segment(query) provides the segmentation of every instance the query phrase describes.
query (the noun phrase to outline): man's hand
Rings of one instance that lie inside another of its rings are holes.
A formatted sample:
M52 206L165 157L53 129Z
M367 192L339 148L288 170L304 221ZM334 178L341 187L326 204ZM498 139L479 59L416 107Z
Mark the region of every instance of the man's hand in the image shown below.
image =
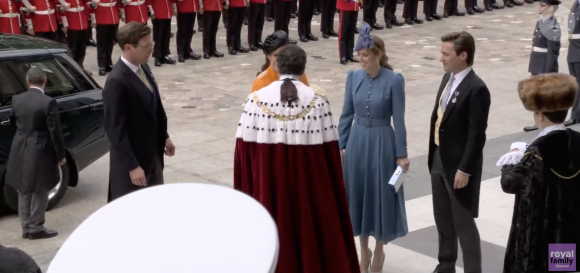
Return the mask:
M29 28L28 30L27 28L27 33L32 36L34 36L35 35L34 30Z
M70 3L65 3L64 6L65 9L69 9L70 7Z
M468 184L469 176L459 171L457 171L454 182L454 189L460 189L464 187Z
M144 171L143 170L141 167L137 167L137 168L131 171L130 172L130 177L133 184L139 186L147 186L147 183Z
M67 34L68 28L69 27L62 27L62 29L63 33Z
M166 141L166 149L165 154L170 157L174 155L175 153L175 147L171 140L168 138Z
M59 161L59 165L64 166L66 163L66 158L64 158Z
M399 165L403 168L403 172L407 173L406 172L408 171L410 164L410 163L407 157L402 157L404 158L398 158L397 161L397 165Z

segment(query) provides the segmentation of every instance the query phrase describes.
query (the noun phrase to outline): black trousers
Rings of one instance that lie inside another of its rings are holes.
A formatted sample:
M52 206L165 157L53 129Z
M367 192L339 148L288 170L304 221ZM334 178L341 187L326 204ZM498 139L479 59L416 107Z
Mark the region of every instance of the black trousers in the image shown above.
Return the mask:
M228 11L226 9L222 9L222 21L227 31L228 19ZM223 0L222 2L222 6L225 6L225 2Z
M438 0L423 0L423 11L426 16L430 16L437 13L437 10Z
M34 32L35 36L38 37L54 41L59 42L61 42L59 37L58 32Z
M163 58L170 55L170 51L171 27L171 19L153 19L153 36L154 46L153 57L159 59Z
M177 54L180 56L184 56L193 53L191 46L192 39L194 32L194 27L196 19L196 13L177 13L177 27L176 40Z
M113 41L116 33L117 25L97 25L96 29L97 35L97 60L99 68L105 68L113 65L112 60L112 53L114 46Z
M241 32L246 13L246 7L229 7L227 11L228 17L227 31L226 32L227 40L226 40L228 48L232 48L237 49L241 47Z
M402 17L406 19L413 19L417 18L418 8L418 0L405 0L404 4L404 8Z
M88 45L91 40L93 40L93 27L92 29L90 18L88 21L88 27L86 31L87 31L86 41L87 45Z
M297 13L298 11L298 0L292 0L292 13Z
M395 15L397 7L397 0L385 0L383 14L385 22L386 23L394 22L397 20ZM425 1L429 1L427 0L422 0Z
M274 18L275 11L274 6L275 5L271 2L275 0L268 0L266 3L266 10L265 14L266 18Z
M444 5L444 12L447 13L452 13L458 11L458 0L445 0Z
M336 13L336 4L337 4L336 0L322 0L322 4L321 23L321 31L322 33L326 33L332 31L334 31L334 17Z
M217 51L216 46L216 37L219 26L220 19L221 13L220 11L204 11L203 22L204 29L203 34L203 49L204 53L214 54Z
M438 272L455 272L455 266L458 254L458 238L463 253L464 273L482 273L481 244L479 233L472 213L462 204L456 198L451 183L444 178L444 171L441 156L441 152L438 147L434 153L431 174L432 193L434 217L439 236L439 246L438 259L439 263L435 270Z
M262 34L264 25L266 8L268 6L265 4L261 4L251 3L249 7L248 20L248 41L249 45L256 45L262 42Z
M371 26L375 24L376 24L376 13L378 9L379 5L379 0L365 0L367 1L363 1L363 21L367 23Z
M575 76L577 82L580 86L580 63L568 63L569 71L570 75ZM577 96L575 104L571 111L571 118L574 119L580 119L580 91Z
M289 37L289 24L291 17L291 9L292 3L291 1L273 0L274 1L275 17L274 31L281 30L285 31L288 35Z
M87 46L86 41L88 32L85 30L74 30L68 29L67 34L67 38L68 46L72 53L74 60L82 67L84 67L84 61L86 54L86 50Z
M311 25L312 19L314 15L314 1L310 0L299 0L298 21L298 33L300 37L311 35Z
M339 44L339 52L340 58L353 59L353 54L355 37L356 25L358 18L358 11L344 11L340 10L339 33L339 38L338 36Z
M203 28L203 14L197 13L197 17L198 25L200 28Z

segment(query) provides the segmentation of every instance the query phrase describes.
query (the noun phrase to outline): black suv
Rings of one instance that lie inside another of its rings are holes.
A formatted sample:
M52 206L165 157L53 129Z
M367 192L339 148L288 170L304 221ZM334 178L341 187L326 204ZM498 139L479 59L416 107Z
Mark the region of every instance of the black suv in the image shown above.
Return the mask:
M48 209L52 208L61 200L69 186L76 186L79 179L79 172L104 155L109 152L109 143L105 136L104 125L104 112L101 87L73 60L68 49L65 45L44 39L23 35L12 35L0 33L0 204L3 203L13 210L17 210L18 200L16 191L5 183L6 166L10 151L12 140L16 130L15 122L11 116L12 111L11 102L13 96L28 90L26 79L26 72L31 67L39 67L46 73L47 79L45 94L56 99L59 105L60 118L67 154L67 163L60 167L61 173L60 183L49 193Z

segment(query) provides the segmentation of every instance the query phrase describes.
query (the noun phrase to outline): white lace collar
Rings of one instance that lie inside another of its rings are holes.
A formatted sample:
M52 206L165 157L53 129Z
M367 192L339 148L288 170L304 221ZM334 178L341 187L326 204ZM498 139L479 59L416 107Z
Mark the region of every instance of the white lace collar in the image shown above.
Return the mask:
M544 136L553 131L562 130L566 130L566 127L562 124L554 124L556 125L552 125L545 128L539 133L538 138Z

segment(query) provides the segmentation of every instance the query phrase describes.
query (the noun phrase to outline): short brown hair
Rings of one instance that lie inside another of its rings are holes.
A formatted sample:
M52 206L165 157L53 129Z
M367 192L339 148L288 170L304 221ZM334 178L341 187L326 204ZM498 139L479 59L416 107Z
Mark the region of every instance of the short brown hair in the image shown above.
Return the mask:
M454 49L457 55L459 55L464 52L467 52L467 57L466 62L468 66L472 66L474 61L475 47L476 49L475 42L473 36L469 33L465 31L455 32L444 35L440 38L442 42L452 42L454 46Z
M126 44L132 45L136 47L141 39L151 34L152 29L148 26L134 21L126 24L119 28L117 38L118 44L123 51Z

